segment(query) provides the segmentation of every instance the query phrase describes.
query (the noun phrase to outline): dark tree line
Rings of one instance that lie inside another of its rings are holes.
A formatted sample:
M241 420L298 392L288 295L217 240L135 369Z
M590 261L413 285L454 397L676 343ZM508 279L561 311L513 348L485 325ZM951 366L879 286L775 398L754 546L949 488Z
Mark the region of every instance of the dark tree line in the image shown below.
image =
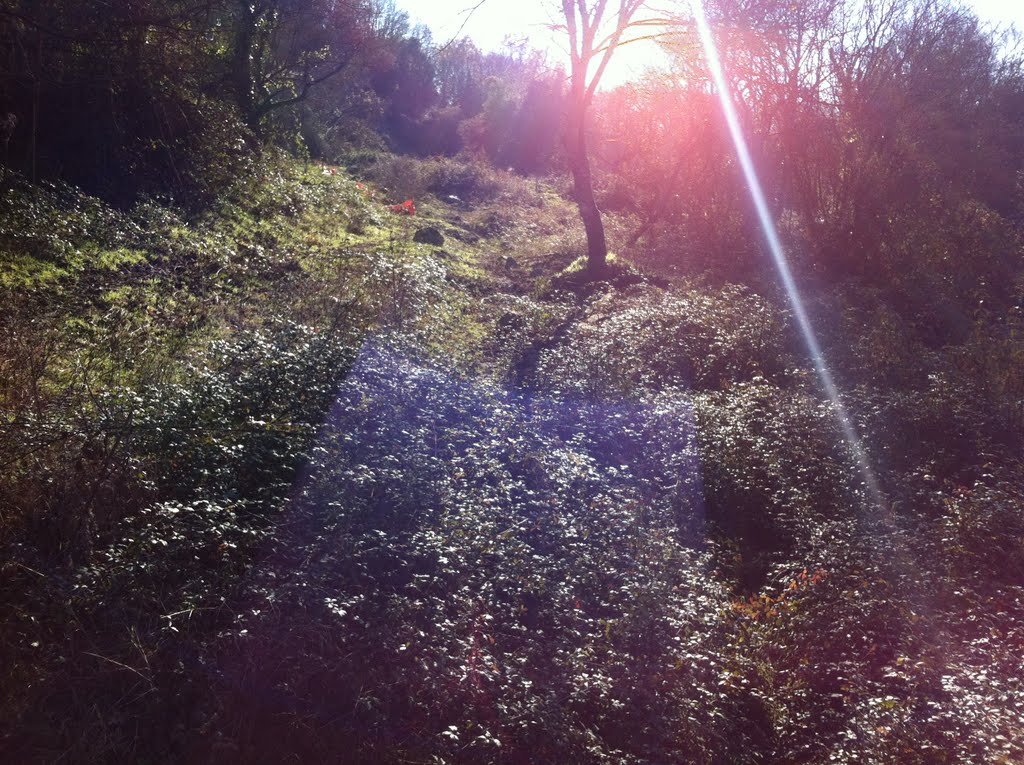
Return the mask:
M315 158L334 159L344 146L382 144L419 155L454 154L465 149L526 172L544 169L555 146L561 107L561 80L538 57L519 50L486 55L466 41L435 47L424 30L411 27L408 17L389 0L135 0L71 2L4 0L0 7L0 123L4 162L33 179L60 178L113 200L127 203L142 194L169 194L186 205L197 205L245 168L245 157L271 143L304 151Z

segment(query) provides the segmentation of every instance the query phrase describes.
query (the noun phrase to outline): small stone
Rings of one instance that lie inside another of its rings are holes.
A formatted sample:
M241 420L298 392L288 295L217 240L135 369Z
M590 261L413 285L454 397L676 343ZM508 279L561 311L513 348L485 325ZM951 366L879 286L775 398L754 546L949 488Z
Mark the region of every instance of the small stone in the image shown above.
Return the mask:
M413 241L417 243L427 244L438 247L442 246L445 241L444 237L436 227L430 226L418 229L413 236Z
M510 331L514 331L524 329L527 323L525 317L511 312L503 315L497 320L497 326L499 330Z

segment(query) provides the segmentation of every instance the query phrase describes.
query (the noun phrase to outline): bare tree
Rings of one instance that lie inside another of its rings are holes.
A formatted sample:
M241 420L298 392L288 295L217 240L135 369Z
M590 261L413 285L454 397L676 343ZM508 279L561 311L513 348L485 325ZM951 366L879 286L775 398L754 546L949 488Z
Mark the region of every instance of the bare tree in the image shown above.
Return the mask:
M613 10L608 10L609 0L561 0L565 25L557 26L568 33L571 62L568 123L566 139L568 160L573 177L575 197L587 236L587 268L596 275L605 269L608 249L601 215L594 196L593 181L586 137L586 117L595 93L613 54L619 46L653 36L640 33L635 36L629 30L661 24L658 19L635 19L646 0L617 0Z

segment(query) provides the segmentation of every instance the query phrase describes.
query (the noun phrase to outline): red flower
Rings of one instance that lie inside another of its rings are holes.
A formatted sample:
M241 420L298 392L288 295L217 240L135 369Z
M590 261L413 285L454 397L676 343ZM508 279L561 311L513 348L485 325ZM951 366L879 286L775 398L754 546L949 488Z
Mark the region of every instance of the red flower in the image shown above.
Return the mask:
M415 215L416 211L414 202L412 199L408 199L403 203L390 206L391 211L402 214Z

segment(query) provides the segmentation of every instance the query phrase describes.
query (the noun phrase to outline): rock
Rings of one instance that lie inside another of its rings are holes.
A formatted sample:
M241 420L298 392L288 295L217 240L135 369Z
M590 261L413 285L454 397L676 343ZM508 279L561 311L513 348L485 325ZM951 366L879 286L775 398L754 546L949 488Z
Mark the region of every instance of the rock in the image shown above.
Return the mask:
M436 227L430 226L418 229L413 236L413 241L418 243L427 244L438 247L442 246L445 241L444 237Z
M505 331L516 331L521 330L526 327L527 323L526 319L521 315L513 313L506 313L497 320L497 329Z

